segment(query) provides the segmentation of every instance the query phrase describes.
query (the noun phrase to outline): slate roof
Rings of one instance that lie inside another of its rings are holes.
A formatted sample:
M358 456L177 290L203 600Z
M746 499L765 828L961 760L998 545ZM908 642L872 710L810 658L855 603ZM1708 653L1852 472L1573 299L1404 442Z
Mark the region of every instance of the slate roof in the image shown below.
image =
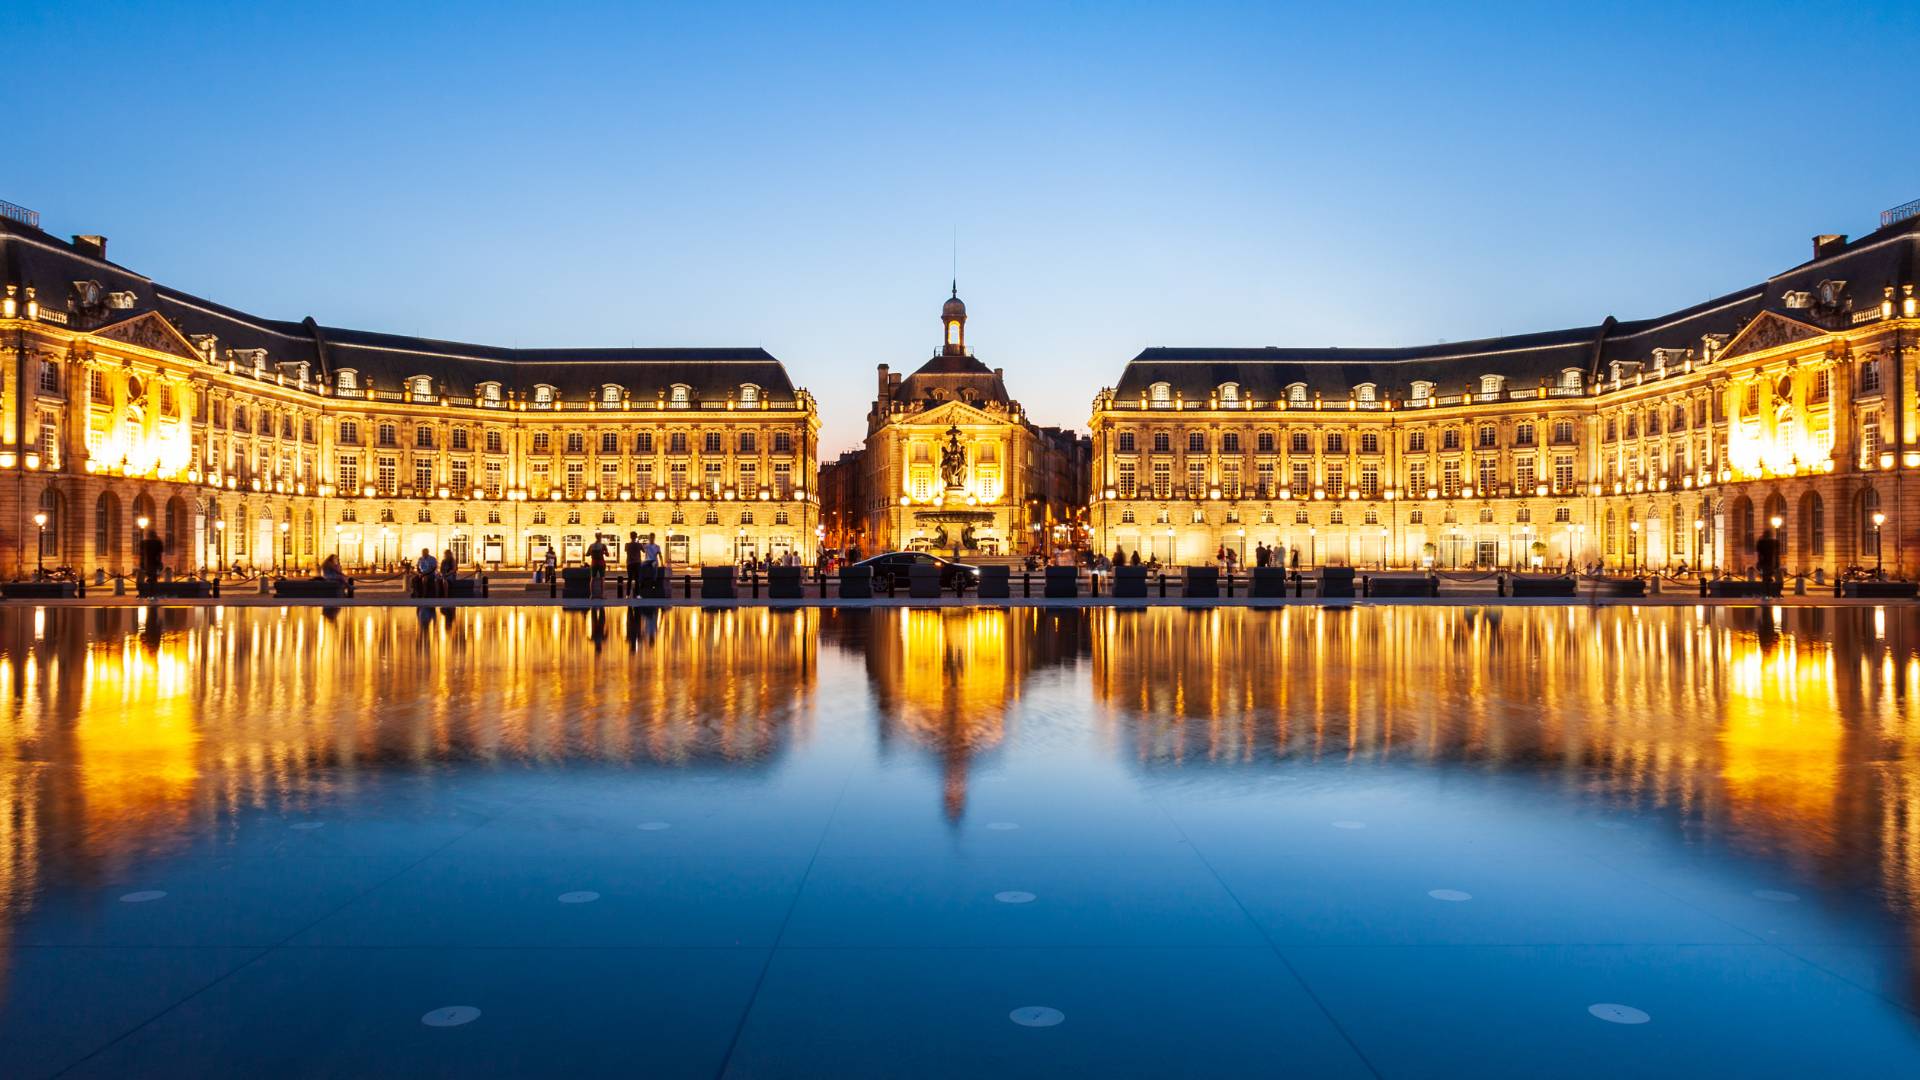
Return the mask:
M1271 401L1297 382L1328 399L1345 399L1356 385L1373 382L1381 396L1406 397L1415 380L1434 381L1437 394L1458 394L1485 375L1504 375L1510 388L1536 387L1543 379L1556 383L1566 368L1578 369L1588 381L1605 375L1614 361L1650 361L1656 348L1700 350L1705 334L1734 334L1764 311L1777 311L1795 319L1838 329L1848 324L1851 312L1880 305L1884 287L1911 283L1920 248L1920 218L1912 218L1835 247L1760 284L1662 316L1623 322L1608 318L1592 325L1537 333L1415 347L1253 348L1146 348L1128 363L1114 389L1120 398L1136 397L1161 380L1190 400L1203 400L1222 383L1238 382L1244 394ZM1813 292L1826 279L1846 282L1840 305L1821 313L1787 306L1788 292Z
M263 318L176 290L18 221L0 217L0 282L35 287L40 304L70 313L76 329L92 329L148 311L158 311L185 335L214 334L220 349L265 349L270 364L308 362L319 376L349 368L380 389L399 389L406 378L429 374L448 395L467 396L482 382L500 382L506 391L529 393L538 384L553 385L565 400L595 395L604 384L619 384L640 400L655 396L677 382L692 386L695 398L721 399L744 383L754 384L772 401L790 400L796 390L782 363L762 348L592 348L514 349L325 326L311 319L295 322ZM104 293L133 293L133 307L100 312L82 310L74 286L76 281L98 281Z

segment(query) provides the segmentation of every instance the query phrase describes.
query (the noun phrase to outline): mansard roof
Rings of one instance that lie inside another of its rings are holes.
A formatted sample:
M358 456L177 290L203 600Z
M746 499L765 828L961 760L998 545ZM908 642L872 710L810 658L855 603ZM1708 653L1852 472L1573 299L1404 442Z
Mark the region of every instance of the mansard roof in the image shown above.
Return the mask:
M1599 323L1560 330L1415 347L1243 348L1146 348L1128 363L1114 391L1122 398L1136 397L1160 381L1188 400L1202 401L1224 383L1237 383L1243 395L1273 401L1297 383L1326 398L1344 400L1357 386L1373 383L1382 396L1406 397L1414 381L1434 382L1437 394L1459 393L1488 374L1503 377L1512 389L1558 381L1567 369L1577 369L1588 382L1605 376L1616 361L1650 362L1656 349L1692 350L1699 356L1706 335L1733 336L1764 312L1776 312L1796 320L1840 330L1851 323L1853 313L1879 307L1885 288L1913 283L1916 255L1920 253L1920 217L1890 225L1852 242L1827 246L1817 257L1753 286L1659 317L1622 322L1609 317ZM1818 301L1822 282L1837 282L1832 305Z
M160 313L184 336L215 335L219 350L264 350L269 364L306 362L318 378L349 369L378 388L399 389L403 380L427 374L449 395L468 396L482 383L498 382L507 393L529 393L535 385L551 385L567 400L595 396L605 384L619 384L637 399L654 398L676 384L689 386L695 398L720 399L749 383L773 400L790 399L796 390L782 363L762 348L508 348L324 326L311 319L295 322L263 318L171 288L23 223L0 217L0 282L34 287L41 305L68 313L72 327L91 331L148 311ZM77 284L98 283L98 291Z

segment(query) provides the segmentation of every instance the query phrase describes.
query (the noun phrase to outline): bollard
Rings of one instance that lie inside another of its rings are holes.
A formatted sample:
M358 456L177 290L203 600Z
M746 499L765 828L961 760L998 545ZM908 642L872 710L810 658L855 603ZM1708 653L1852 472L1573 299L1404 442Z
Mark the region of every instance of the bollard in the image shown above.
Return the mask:
M1795 587L1794 594L1797 596L1805 596L1807 583L1806 574L1803 572L1795 575Z
M1706 598L1709 594L1709 580L1705 574L1699 576L1699 595Z
M1230 572L1226 577L1226 586L1225 594L1228 599L1234 598L1234 577Z
M549 598L557 598L557 586L558 574L557 573L547 575L547 582L549 585Z
M114 581L114 595L118 596L122 596L126 595L126 584L124 576L115 576Z
M1023 598L1031 598L1031 572L1023 570L1022 580L1023 586Z
M1096 598L1099 596L1099 574L1096 572L1089 572L1089 589L1091 597Z
M270 584L265 574L261 574L258 579L258 591L259 595L265 596L270 594Z
M1658 573L1649 575L1647 591L1649 595L1658 595L1661 590L1661 579Z
M1164 599L1167 595L1167 577L1163 570L1159 576L1159 596Z

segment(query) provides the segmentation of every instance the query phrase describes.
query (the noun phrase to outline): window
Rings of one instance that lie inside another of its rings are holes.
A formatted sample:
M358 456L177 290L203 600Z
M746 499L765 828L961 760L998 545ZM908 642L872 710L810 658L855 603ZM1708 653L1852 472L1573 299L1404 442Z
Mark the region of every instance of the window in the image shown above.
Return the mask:
M619 450L619 439L618 432L601 432L600 441L600 454L617 454Z
M503 448L503 441L501 433L496 430L487 430L484 436L484 449L490 453L501 453Z
M1172 488L1170 463L1164 460L1158 460L1153 463L1152 491L1153 497L1160 499L1170 498Z
M1325 434L1324 441L1324 448L1326 454L1341 454L1345 452L1344 445L1344 433L1339 431L1330 431Z
M1205 453L1207 448L1205 433L1200 432L1190 432L1187 441L1187 453Z
M1573 457L1569 455L1556 455L1553 460L1553 486L1555 491L1559 493L1566 493L1571 492L1574 486L1574 470Z
M360 489L358 473L358 459L354 456L343 455L336 459L336 471L337 485L341 492L348 495L357 494Z
M1867 360L1860 363L1860 393L1864 394L1878 392L1881 387L1881 373L1879 360ZM1750 407L1750 411L1757 411L1757 385L1751 385L1749 389L1749 400L1754 403Z
M377 442L380 447L392 447L397 446L397 428L393 423L383 422L377 425Z
M1476 486L1476 493L1483 497L1492 497L1498 485L1497 459L1490 457L1483 457L1478 462L1478 476Z
M739 389L738 400L743 406L753 406L759 404L761 397L761 392L759 386L752 384L742 384Z
M1494 396L1500 394L1503 388L1504 377L1497 375L1483 375L1479 381L1481 396Z
M1171 385L1165 382L1155 382L1149 387L1148 396L1150 405L1155 408L1166 408L1171 406L1172 398Z
M1559 386L1563 389L1577 391L1583 386L1583 372L1575 367L1562 370Z
M1458 496L1462 488L1460 462L1456 460L1447 460L1443 465L1441 492L1444 497L1453 498Z
M532 452L538 454L545 454L551 452L551 437L549 432L539 431L532 434Z
M1130 453L1135 451L1135 436L1133 431L1123 431L1117 434L1116 445L1117 452Z
M1498 444L1497 431L1496 426L1488 424L1479 426L1477 436L1477 444L1479 448L1486 449L1496 448Z
M691 400L691 387L685 384L673 384L669 390L669 405L673 408L687 408Z
M1875 466L1880 452L1880 415L1878 409L1862 411L1860 433L1860 463L1862 468L1871 468Z
M432 492L434 486L433 477L433 465L429 459L419 459L414 462L414 493L420 497L424 497Z
M1460 449L1460 433L1458 429L1449 427L1441 430L1441 449L1450 451Z
M57 364L47 360L41 364L39 374L39 387L42 392L53 394L59 394L61 387L60 370Z
M345 369L336 373L335 382L336 390L341 393L350 393L359 390L359 383L357 372L351 369Z
M654 438L653 433L644 431L636 434L634 442L634 452L642 454L654 454Z
M1523 497L1534 494L1537 486L1536 477L1536 463L1533 457L1520 457L1515 463L1515 493Z
M532 406L538 409L551 409L556 399L554 387L542 384L535 387L533 395Z
M397 458L390 456L382 456L377 459L376 466L376 481L380 494L390 496L397 491Z
M619 386L612 383L602 386L600 398L603 405L616 406L621 403L623 396L623 389Z
M1514 446L1525 447L1534 445L1534 437L1535 431L1533 422L1523 421L1516 424L1514 435Z
M434 443L432 427L425 425L421 425L416 428L416 435L415 444L416 448L427 449L433 448Z
M1218 397L1221 404L1227 406L1234 406L1240 403L1240 389L1238 383L1222 383L1218 389Z
M1380 438L1378 432L1372 431L1361 432L1360 441L1360 451L1365 454L1377 454L1380 450Z
M1119 498L1129 499L1134 498L1137 480L1135 462L1127 461L1119 464L1117 471L1116 492Z
M450 448L456 450L469 450L469 437L467 429L456 427L451 430L450 439Z
M737 452L741 454L753 454L757 452L757 443L756 434L752 431L743 431L738 434L737 441Z
M1355 398L1359 403L1368 404L1376 402L1376 385L1371 383L1364 383L1355 387Z
M484 405L495 406L501 401L501 385L496 382L487 382L479 385L477 389L479 398Z
M1414 381L1411 385L1411 399L1417 401L1423 401L1433 396L1434 383L1427 381Z
M1290 472L1290 494L1295 497L1304 498L1311 490L1310 468L1305 462L1296 462L1291 465Z
M1369 463L1361 467L1359 488L1362 498L1372 499L1378 497L1380 491L1379 470L1377 465Z
M1152 447L1155 452L1170 452L1171 438L1169 433L1163 431L1154 433Z
M1241 452L1240 437L1237 432L1227 432L1222 434L1220 451L1224 454L1237 454Z
M793 452L792 436L790 432L784 431L775 431L773 441L773 453L780 454L789 454Z
M1311 452L1310 445L1310 437L1308 432L1304 430L1295 430L1290 433L1290 452L1296 454L1306 454Z
M344 420L339 423L338 440L342 444L357 445L360 440L358 422L351 420Z
M1575 439L1574 434L1574 422L1569 419L1556 419L1552 425L1552 441L1559 446L1573 443Z
M427 376L416 376L411 381L411 396L416 401L429 401L433 399L433 380Z
M1195 461L1188 464L1187 477L1186 497L1196 499L1204 496L1207 490L1206 477L1206 465L1202 462Z
M1288 386L1287 393L1289 403L1295 405L1305 405L1308 400L1308 389L1305 383L1296 383Z
M1256 435L1256 451L1260 453L1273 453L1276 448L1276 438L1274 433L1270 431L1262 431Z
M1407 450L1411 453L1421 453L1427 451L1427 436L1425 430L1415 430L1408 433L1407 444Z
M1423 461L1416 461L1408 464L1407 471L1407 486L1410 497L1425 497L1428 486L1427 464Z
M680 431L670 433L668 441L668 453L683 455L688 452L688 442L687 433Z

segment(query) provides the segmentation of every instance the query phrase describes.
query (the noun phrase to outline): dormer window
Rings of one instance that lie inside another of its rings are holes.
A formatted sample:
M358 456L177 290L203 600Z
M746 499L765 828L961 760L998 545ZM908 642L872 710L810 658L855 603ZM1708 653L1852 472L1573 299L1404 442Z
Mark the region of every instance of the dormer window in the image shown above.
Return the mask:
M748 383L740 385L738 399L741 404L747 406L757 405L760 400L760 388L756 385Z
M1240 388L1237 383L1229 382L1220 385L1218 389L1218 397L1221 404L1229 406L1237 405L1240 401Z
M541 384L534 386L532 401L533 408L551 409L556 399L555 388L550 385Z
M1480 392L1483 396L1495 396L1501 393L1504 382L1504 377L1499 375L1482 375L1479 380Z
M416 401L431 401L434 396L433 380L430 376L413 376L409 381L410 396Z
M1149 400L1152 407L1157 408L1163 408L1170 407L1172 399L1172 389L1169 383L1162 381L1151 384L1149 388Z
M359 390L359 381L357 371L350 369L344 369L336 372L336 390L343 393L353 392Z
M1287 398L1290 404L1297 405L1305 405L1308 400L1308 389L1306 383L1294 383L1287 386Z
M673 384L669 390L669 403L672 408L685 408L689 406L691 399L691 387L685 384Z
M1583 383L1583 372L1577 368L1568 368L1562 370L1560 382L1561 388L1569 390L1580 390Z
M1429 380L1414 381L1411 385L1411 399L1417 401L1432 398L1435 384Z
M617 405L622 401L623 388L614 384L605 384L601 390L601 403L607 405Z
M489 404L496 404L500 402L502 392L501 385L496 382L481 383L477 388L478 396L482 402Z
M1376 385L1371 383L1364 383L1355 386L1355 399L1361 403L1372 403L1376 401Z

